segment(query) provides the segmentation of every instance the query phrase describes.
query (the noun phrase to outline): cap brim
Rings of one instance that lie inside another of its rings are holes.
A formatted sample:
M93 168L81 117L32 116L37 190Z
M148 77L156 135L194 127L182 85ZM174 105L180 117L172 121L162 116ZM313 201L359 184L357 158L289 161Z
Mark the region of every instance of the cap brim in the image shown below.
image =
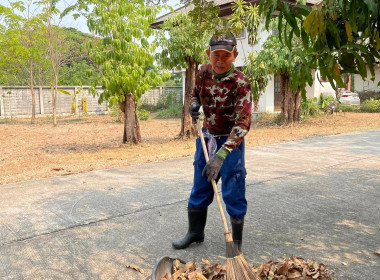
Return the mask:
M235 46L227 45L213 45L215 46L210 46L211 52L217 50L222 50L230 52L232 52Z

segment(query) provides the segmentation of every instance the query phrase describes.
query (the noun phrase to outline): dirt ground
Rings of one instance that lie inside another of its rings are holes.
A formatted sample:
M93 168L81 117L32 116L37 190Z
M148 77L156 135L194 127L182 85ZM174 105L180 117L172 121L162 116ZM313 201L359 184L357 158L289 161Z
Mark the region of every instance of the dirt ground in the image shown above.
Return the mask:
M58 125L54 127L51 119L41 118L34 125L30 124L30 119L0 120L0 184L22 181L53 176L67 175L94 170L125 166L147 162L164 160L192 155L195 149L194 139L184 140L175 139L179 133L181 123L180 119L173 119L161 120L153 118L147 121L140 121L141 132L143 143L136 145L122 144L123 124L119 122L113 117L107 115L101 116L92 115L80 118L74 117L58 118ZM347 113L343 115L329 115L309 119L297 124L285 126L278 126L273 120L273 115L265 114L259 122L253 124L251 130L246 138L246 147L252 147L322 135L329 135L362 130L380 128L380 113L371 114L361 113Z

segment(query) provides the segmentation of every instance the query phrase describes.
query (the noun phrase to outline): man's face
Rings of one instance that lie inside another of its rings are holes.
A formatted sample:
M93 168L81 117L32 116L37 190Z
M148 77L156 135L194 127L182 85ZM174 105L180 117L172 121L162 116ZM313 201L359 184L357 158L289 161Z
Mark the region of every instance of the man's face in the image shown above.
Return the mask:
M238 52L229 52L225 50L217 50L210 52L209 48L206 52L211 63L213 70L218 74L222 74L226 72L230 69L231 65L235 60L238 54Z

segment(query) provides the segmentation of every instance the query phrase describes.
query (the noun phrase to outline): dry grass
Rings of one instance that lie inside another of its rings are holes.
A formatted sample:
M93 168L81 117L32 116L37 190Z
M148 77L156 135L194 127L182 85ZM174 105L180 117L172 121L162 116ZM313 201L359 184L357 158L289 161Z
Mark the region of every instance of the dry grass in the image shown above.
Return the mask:
M180 130L180 119L160 120L156 119L140 122L143 142L139 145L122 144L122 137L123 125L110 116L88 116L80 120L70 117L59 119L58 124L55 128L49 119L37 119L37 124L31 125L29 119L20 119L12 121L0 120L0 184L8 183L59 175L65 175L99 169L105 169L153 161L158 161L192 155L194 151L194 139L184 140L177 140L176 137ZM253 125L252 129L246 138L247 147L264 145L322 135L328 135L370 129L380 128L380 113L373 114L357 113L346 113L345 116L330 115L312 119L290 126L279 126L275 124L271 115L265 115L259 123Z

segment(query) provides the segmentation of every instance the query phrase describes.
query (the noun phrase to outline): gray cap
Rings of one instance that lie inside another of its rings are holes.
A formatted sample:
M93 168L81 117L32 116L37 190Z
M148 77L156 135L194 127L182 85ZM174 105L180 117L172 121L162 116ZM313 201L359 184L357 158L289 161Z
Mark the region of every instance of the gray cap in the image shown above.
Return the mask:
M225 50L231 52L236 48L233 47L236 47L237 43L235 36L231 33L229 35L225 36L223 36L213 35L211 39L210 40L210 44L209 42L211 52L212 51L217 50Z

